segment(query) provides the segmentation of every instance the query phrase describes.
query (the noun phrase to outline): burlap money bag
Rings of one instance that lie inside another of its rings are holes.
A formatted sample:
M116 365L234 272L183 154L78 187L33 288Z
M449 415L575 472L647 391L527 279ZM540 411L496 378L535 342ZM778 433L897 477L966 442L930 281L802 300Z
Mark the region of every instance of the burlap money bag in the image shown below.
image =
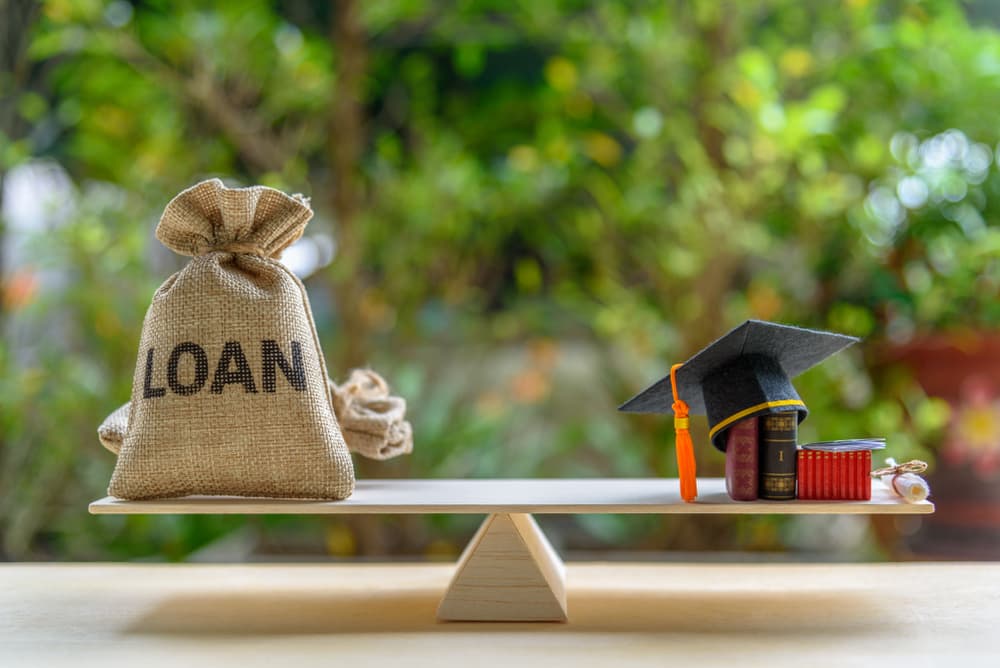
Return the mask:
M264 187L228 189L218 180L209 180L183 191L168 204L156 230L156 237L169 248L193 259L157 290L144 320L127 422L108 494L127 499L180 496L193 494L338 499L351 495L354 484L353 466L327 390L327 374L304 286L276 257L301 234L312 213L307 200Z
M349 452L380 461L411 453L413 449L413 435L412 426L406 418L406 400L390 393L388 383L377 373L370 369L356 369L351 372L347 381L340 386L328 378L328 389L331 395L336 417ZM98 438L105 448L116 455L120 453L127 429L131 410L131 401L112 411L98 428Z

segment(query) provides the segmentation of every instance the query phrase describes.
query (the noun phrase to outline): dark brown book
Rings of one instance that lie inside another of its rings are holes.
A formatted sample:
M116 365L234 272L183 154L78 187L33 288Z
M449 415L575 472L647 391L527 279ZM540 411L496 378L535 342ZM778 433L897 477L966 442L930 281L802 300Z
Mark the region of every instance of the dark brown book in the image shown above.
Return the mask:
M729 429L727 436L726 459L726 486L728 494L734 501L752 501L758 498L759 469L758 462L759 453L758 436L758 418L753 417L739 421Z
M761 499L776 500L793 500L796 496L796 454L798 414L793 412L760 416L759 436L760 447L759 452L760 483L758 492Z

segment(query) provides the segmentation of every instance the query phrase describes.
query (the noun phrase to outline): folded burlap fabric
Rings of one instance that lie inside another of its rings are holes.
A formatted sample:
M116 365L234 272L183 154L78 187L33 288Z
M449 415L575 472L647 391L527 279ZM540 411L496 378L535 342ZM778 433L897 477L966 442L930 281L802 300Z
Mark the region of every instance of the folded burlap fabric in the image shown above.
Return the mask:
M411 424L405 420L406 408L405 398L390 395L388 384L380 375L369 369L355 369L344 384L338 385L330 379L329 386L337 417L350 450L372 459L383 460L412 452L413 445Z
M332 398L336 416L349 451L378 461L413 452L412 427L405 419L406 404L405 399L391 395L386 381L376 372L367 370L354 370L347 381L339 386L332 380L328 379L328 387ZM128 423L131 405L130 401L112 412L98 428L99 440L105 448L116 454L120 451Z
M215 178L183 191L168 204L156 230L157 239L176 252L193 258L157 290L144 320L129 410L118 409L101 428L102 442L115 425L123 430L118 458L108 491L113 496L130 499L180 496L194 494L339 499L351 495L354 485L353 466L327 389L327 374L305 289L299 280L275 258L301 235L312 214L306 199L259 186L230 190Z
M119 454L127 430L131 407L131 402L127 402L107 416L98 429L99 440L104 447L116 455Z

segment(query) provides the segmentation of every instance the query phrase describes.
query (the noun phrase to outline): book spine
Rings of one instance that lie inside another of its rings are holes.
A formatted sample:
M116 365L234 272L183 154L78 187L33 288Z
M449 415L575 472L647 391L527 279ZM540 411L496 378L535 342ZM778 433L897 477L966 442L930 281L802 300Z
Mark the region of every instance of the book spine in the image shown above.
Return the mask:
M835 452L831 452L830 472L831 488L829 499L835 499L839 498L838 494L839 490L839 477L840 453Z
M808 494L808 498L813 499L817 499L817 492L816 485L817 477L816 454L813 452L807 452L807 464L809 471Z
M820 492L820 499L829 499L833 492L833 473L831 470L830 452L822 452L820 455L820 459L823 463L823 486Z
M758 498L759 457L758 418L752 417L740 421L728 429L726 453L726 486L729 496L735 501L752 501Z
M857 452L848 452L845 467L846 484L845 489L845 496L847 499L854 500L858 499L860 490L857 480Z
M848 476L844 475L847 464L847 453L843 452L838 452L836 461L837 465L837 469L835 473L833 489L834 489L834 499L847 499L847 491L845 483Z
M796 494L796 471L797 413L761 415L759 434L760 446L759 465L760 471L759 498L771 500L793 500Z
M799 479L799 494L800 498L811 499L815 498L815 470L813 453L808 451L802 451L802 456L800 460Z
M856 452L856 460L853 469L853 473L855 480L855 498L862 501L865 497L865 483L867 478L867 474L864 469L865 452Z
M797 469L798 475L796 495L798 499L803 499L807 498L808 490L806 459L806 451L801 450L797 450L796 456L797 460Z
M838 476L841 458L841 453L837 452L831 452L831 490L830 499L832 500L841 498L839 495L839 485Z
M872 480L870 475L872 468L872 450L866 450L861 453L861 478L863 481L861 489L861 494L860 498L866 501L871 501L872 495Z
M870 469L867 462L870 457L870 451L862 451L858 453L858 461L857 468L859 481L858 484L858 499L865 500L870 499L871 491L871 481L869 475Z
M853 464L852 453L846 451L842 456L841 472L842 498L848 500L853 499L853 470L852 466Z
M846 466L847 466L847 453L842 452L838 452L837 456L836 499L844 499L848 498L847 493L847 478L848 478Z

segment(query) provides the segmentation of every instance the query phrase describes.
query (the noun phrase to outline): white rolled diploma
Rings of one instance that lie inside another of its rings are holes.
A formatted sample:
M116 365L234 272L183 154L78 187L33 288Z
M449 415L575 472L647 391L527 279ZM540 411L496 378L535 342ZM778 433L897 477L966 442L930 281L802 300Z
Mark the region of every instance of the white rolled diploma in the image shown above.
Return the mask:
M907 503L917 503L926 499L929 495L929 485L923 478L916 474L912 473L904 473L896 475L887 475L880 478L881 482L895 494L902 497Z

